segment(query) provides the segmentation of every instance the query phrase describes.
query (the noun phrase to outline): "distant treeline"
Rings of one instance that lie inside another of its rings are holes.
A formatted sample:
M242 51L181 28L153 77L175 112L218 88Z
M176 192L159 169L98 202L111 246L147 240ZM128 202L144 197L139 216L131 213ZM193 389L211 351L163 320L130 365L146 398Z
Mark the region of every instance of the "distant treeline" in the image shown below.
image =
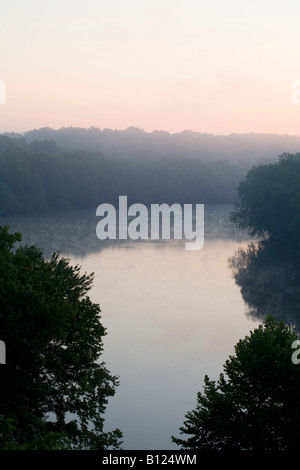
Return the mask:
M94 208L104 202L117 204L119 195L127 195L129 204L139 202L148 205L155 203L233 203L237 198L237 187L253 163L252 159L231 160L223 158L221 152L219 160L192 156L187 152L180 156L145 156L141 150L140 158L134 153L115 154L114 156L103 154L103 149L99 144L98 151L89 149L85 150L83 144L81 149L66 150L66 146L62 147L53 139L33 140L17 135L12 136L0 135L0 215L17 214L29 214L63 210ZM40 133L46 138L45 131Z
M66 127L55 129L46 127L44 128L31 130L22 134L7 134L12 137L23 137L29 143L36 141L54 141L59 147L65 151L83 150L88 151L100 151L108 158L125 158L141 160L158 159L163 157L176 158L198 159L209 162L223 160L227 160L231 162L250 162L250 167L255 163L270 159L275 160L277 156L285 152L296 153L300 151L300 136L295 135L265 134L250 133L240 134L219 135L189 131L184 131L176 133L171 133L161 130L149 132L131 126L125 130L101 129L93 127L88 128Z

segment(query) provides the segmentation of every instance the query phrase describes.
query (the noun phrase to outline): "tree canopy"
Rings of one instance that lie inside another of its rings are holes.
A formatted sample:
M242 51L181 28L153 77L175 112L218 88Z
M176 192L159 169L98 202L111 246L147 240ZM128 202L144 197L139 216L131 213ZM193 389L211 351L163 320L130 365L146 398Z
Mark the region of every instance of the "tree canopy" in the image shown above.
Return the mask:
M224 159L213 161L203 157L192 158L183 153L182 157L167 157L163 154L156 158L149 156L145 159L141 148L140 158L127 156L125 148L122 155L114 158L104 155L100 151L84 150L66 150L58 147L51 141L34 141L29 144L25 140L0 136L0 216L38 214L61 211L94 209L103 202L117 204L120 195L127 195L129 205L138 202L148 205L155 203L232 203L237 198L236 187L251 165L246 161L231 161Z
M240 183L238 187L239 201L236 206L236 210L232 214L231 219L239 228L248 229L251 236L268 236L274 241L295 246L300 249L300 239L299 235L300 223L300 153L294 154L285 153L279 157L278 161L274 163L257 165L253 167L248 173L245 180Z
M104 449L110 446L119 448L121 434L118 429L107 433L103 431L105 411L108 397L113 396L119 379L111 374L100 360L103 348L102 338L107 333L101 322L100 306L92 302L87 294L92 285L93 275L81 274L81 266L72 266L68 259L61 257L55 252L49 261L45 259L41 250L34 246L20 246L21 234L17 233L13 234L9 233L9 226L0 227L0 335L6 346L6 364L0 367L0 443L3 448L11 442L21 445L30 442L42 442L45 435L51 442L51 436L62 434L72 448Z
M203 392L199 392L197 396L197 405L195 410L188 412L184 424L180 429L180 433L187 436L186 440L172 436L172 440L183 448L200 450L298 450L300 435L299 425L300 415L299 393L300 381L300 367L292 361L293 343L298 340L297 335L281 321L277 321L269 315L266 320L235 346L235 355L229 357L224 366L224 370L220 375L218 381L211 380L205 375Z

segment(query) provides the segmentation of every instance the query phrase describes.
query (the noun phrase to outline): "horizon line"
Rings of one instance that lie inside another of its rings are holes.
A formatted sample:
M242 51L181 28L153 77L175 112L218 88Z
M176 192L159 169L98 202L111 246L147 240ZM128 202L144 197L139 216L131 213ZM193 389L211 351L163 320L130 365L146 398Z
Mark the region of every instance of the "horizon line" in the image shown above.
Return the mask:
M9 134L25 135L26 134L35 131L48 130L56 132L57 131L74 129L75 130L80 130L89 131L94 130L102 132L106 131L117 132L124 132L133 130L138 131L145 134L151 134L160 133L167 134L171 136L181 134L197 134L209 136L222 137L227 137L236 135L241 136L252 135L277 136L300 137L300 134L277 133L273 132L257 132L253 131L243 132L232 132L225 134L211 132L207 132L197 131L190 129L183 129L179 131L172 132L167 130L161 129L154 129L150 131L133 125L127 127L122 129L120 128L111 128L105 127L101 128L92 125L88 127L75 126L69 125L71 126L63 126L55 128L48 126L43 126L39 128L32 128L27 130L21 131L16 131L14 130L2 132L0 130L0 135L5 135L9 136Z

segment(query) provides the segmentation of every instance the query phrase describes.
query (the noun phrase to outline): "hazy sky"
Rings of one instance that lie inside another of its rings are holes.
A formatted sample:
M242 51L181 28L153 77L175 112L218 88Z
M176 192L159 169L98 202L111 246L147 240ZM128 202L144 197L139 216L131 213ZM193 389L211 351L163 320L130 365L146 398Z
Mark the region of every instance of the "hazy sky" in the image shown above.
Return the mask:
M6 104L0 104L0 132L21 131L47 126L55 128L71 126L123 129L133 125L148 131L159 129L175 132L187 129L203 132L226 134L233 132L262 132L300 134L300 76L300 0L213 0L209 2L200 0L50 0L0 0L0 81L6 85Z

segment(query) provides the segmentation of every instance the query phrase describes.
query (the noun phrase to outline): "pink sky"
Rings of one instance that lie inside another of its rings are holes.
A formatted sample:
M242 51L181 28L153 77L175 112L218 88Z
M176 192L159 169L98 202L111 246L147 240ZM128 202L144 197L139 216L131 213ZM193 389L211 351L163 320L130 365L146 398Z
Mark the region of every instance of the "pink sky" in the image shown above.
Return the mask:
M0 80L6 84L6 104L0 104L0 132L21 131L47 126L55 128L71 126L123 129L133 125L148 131L159 129L174 132L189 129L194 131L223 134L234 132L252 132L300 134L300 104L292 101L292 94L298 91L291 85L300 78L300 5L295 1L284 2L265 0L240 3L236 0L223 1L215 0L209 3L195 0L110 1L82 0L41 2L37 0L13 0L2 6L0 22L1 57Z

